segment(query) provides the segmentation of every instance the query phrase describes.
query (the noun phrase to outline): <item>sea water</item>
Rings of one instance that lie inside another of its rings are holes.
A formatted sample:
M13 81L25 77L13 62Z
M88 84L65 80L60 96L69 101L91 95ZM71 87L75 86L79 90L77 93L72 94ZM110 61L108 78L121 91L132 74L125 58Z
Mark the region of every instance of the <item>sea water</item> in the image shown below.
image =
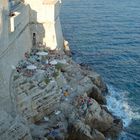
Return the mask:
M84 63L89 65L94 68L97 72L101 74L104 80L108 84L109 93L107 96L107 101L108 109L123 120L124 130L121 135L119 139L122 140L140 140L140 0L64 0L61 11L61 17L62 27L65 38L69 41L71 49L73 53L73 57L77 63Z

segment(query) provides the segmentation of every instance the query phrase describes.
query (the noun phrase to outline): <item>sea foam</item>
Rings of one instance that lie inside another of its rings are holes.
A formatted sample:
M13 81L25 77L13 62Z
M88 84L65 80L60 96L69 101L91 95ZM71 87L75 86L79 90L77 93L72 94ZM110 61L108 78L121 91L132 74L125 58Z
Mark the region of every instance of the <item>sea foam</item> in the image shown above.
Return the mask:
M121 119L122 119L124 127L128 127L133 119L140 119L140 114L136 111L132 111L134 110L133 106L130 106L129 103L128 98L127 98L129 94L128 92L119 90L110 85L108 85L108 89L109 93L107 96L107 106L108 110L112 112L113 114L114 115L120 118Z

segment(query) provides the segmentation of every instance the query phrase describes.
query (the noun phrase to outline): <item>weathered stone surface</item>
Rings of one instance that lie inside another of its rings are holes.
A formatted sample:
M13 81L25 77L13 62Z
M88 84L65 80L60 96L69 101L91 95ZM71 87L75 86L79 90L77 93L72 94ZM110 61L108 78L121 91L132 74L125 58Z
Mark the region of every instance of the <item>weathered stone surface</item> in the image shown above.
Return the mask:
M56 140L54 139L83 140L103 140L107 137L115 137L120 131L122 127L121 121L118 120L109 113L104 104L106 104L106 100L102 93L107 90L106 86L99 75L97 73L82 69L81 66L77 65L76 63L69 59L67 64L63 64L63 71L59 70L53 66L49 68L49 74L51 69L51 74L46 76L44 71L41 71L40 76L37 72L32 78L25 79L23 75L19 77L14 74L17 78L13 82L15 90L15 94L16 102L19 112L21 112L22 116L30 122L34 122L42 120L45 115L49 116L49 121L46 123L44 122L38 125L31 125L31 133L34 138L43 139L47 138ZM57 126L58 122L64 125L63 129ZM59 114L55 114L58 110ZM16 81L20 81L19 83Z
M123 124L122 120L118 119L114 119L112 126L110 128L103 132L106 137L111 137L113 140L113 138L117 138L119 133L120 133L123 128Z
M20 140L18 139L24 140L22 139L27 140L32 140L32 138L30 134L29 128L26 122L19 116L17 116L14 118L10 115L4 111L0 111L0 139L3 140Z
M43 128L43 127L35 125L36 124L31 124L30 126L31 134L34 139L44 139L44 137L46 133L46 129Z
M82 69L84 74L86 75L84 76L88 76L92 81L94 85L95 84L101 91L102 92L107 92L107 86L106 85L99 74L95 72L95 71L88 68L86 68L82 66L81 69Z
M63 74L61 72L57 78L56 77L56 81L57 83L59 88L61 88L65 86L63 85L68 85L68 84Z
M102 95L101 91L97 86L93 84L92 92L88 94L88 96L94 99L99 103L102 104L106 104L106 98Z
M85 77L82 71L78 65L74 64L72 65L68 65L70 66L65 67L65 71L64 76L67 81L68 84L75 90L76 94L84 94L86 91L86 93L90 93L92 91L93 85L92 81L86 76Z
M90 71L88 76L89 76L93 83L98 87L99 87L99 89L103 92L107 92L107 87L105 83L103 81L100 75L95 72L91 71Z
M80 93L80 92L83 93L91 93L93 86L92 82L88 77L84 77L84 78L80 80L79 84L79 88L77 92Z
M20 78L20 84L18 84L19 85L13 83L16 90L15 89L15 93L16 103L19 111L26 119L34 122L42 118L46 113L50 113L54 111L61 97L61 92L59 79L57 82L55 79L51 79L47 85L43 80L41 76L41 81L43 82L37 81L39 83L32 82L31 83L32 79L27 81L26 79L26 82L24 78ZM15 82L17 83L17 80L13 82ZM58 81L59 83L59 84L57 83ZM21 77L23 77L22 75ZM36 75L35 76L36 78Z
M86 112L85 120L86 124L88 124L91 128L95 128L96 129L104 134L106 135L104 136L109 136L113 137L117 135L120 131L122 128L122 123L119 119L118 122L111 114L106 112L105 110L100 107L98 103L94 100L93 99L93 103L91 107L90 106L90 111L88 110L87 114Z
M82 140L89 139L100 139L100 138L96 136L92 136L91 138L91 131L88 130L90 129L86 129L86 124L96 135L99 130L99 134L103 136L103 134L107 137L116 137L119 132L120 132L122 128L122 124L120 120L116 120L112 115L104 110L95 100L90 98L85 95L84 97L78 97L82 102L80 102L79 101L75 99L75 103L76 103L74 106L66 103L61 104L61 107L60 107L62 111L66 117L71 128L70 127L71 132L69 138L70 139L81 139L84 137L84 139ZM87 135L83 134L82 132L86 132ZM90 106L88 102L88 101L90 100ZM78 119L80 123L76 123L78 122ZM81 129L84 128L84 130ZM83 100L84 102L83 104ZM80 124L80 128L79 126ZM77 127L77 131L76 129ZM85 127L82 127L83 126ZM75 131L72 131L73 130ZM81 130L83 131L80 131Z
M105 139L104 135L95 129L91 129L88 125L85 125L82 121L78 120L76 121L74 121L71 125L70 123L68 130L69 128L69 135L68 140L105 140Z

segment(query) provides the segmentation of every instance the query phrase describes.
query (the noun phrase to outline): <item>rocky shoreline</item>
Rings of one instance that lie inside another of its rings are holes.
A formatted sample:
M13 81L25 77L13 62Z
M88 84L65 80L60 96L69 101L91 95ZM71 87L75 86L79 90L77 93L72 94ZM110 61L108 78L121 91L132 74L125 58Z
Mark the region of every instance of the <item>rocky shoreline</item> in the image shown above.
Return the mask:
M11 85L13 89L13 99L16 104L16 112L22 116L27 121L26 125L29 129L28 133L28 137L24 139L45 140L104 140L107 138L116 139L123 127L121 120L113 116L108 110L106 106L106 101L105 94L107 94L107 87L100 76L95 71L88 68L84 66L77 64L73 61L71 57L67 56L64 52L54 51L47 50L43 48L38 49L34 49L29 53L25 53L25 60L20 61L18 65L14 71L12 77L12 81ZM36 54L43 51L45 55L39 56ZM30 66L33 69L26 69ZM27 136L27 130L26 133Z

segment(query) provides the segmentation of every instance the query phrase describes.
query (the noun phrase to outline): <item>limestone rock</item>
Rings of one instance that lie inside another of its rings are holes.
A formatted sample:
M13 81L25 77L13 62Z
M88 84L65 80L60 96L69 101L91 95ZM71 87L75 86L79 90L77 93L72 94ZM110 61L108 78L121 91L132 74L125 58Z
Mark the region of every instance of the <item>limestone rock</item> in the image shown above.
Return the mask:
M40 126L34 125L36 124L31 124L30 127L32 137L38 139L43 139L46 133L46 130Z
M103 81L100 75L93 71L89 71L88 75L89 77L92 81L101 91L102 92L107 92L107 87L105 83Z
M88 96L94 99L99 103L102 104L106 104L106 98L102 95L101 91L97 86L93 84L92 92L88 94Z
M105 110L101 108L99 104L94 100L93 99L93 103L92 105L86 114L85 119L85 123L89 125L91 128L95 128L96 129L102 133L106 135L104 136L109 136L113 137L119 133L122 128L122 124L120 120L117 121L111 114L106 112Z
M103 132L106 137L112 137L112 139L115 138L117 138L119 133L120 133L123 128L123 123L121 119L114 119L113 122L112 127L107 130Z
M14 118L9 114L4 111L0 111L0 139L3 140L14 140L21 139L28 140L32 140L32 138L27 124L21 117L17 116Z
M14 87L15 99L18 110L22 115L24 119L25 118L30 122L42 122L38 125L33 125L30 127L33 138L40 139L57 139L64 140L62 139L75 140L105 140L105 138L115 137L119 133L122 128L122 122L114 117L106 108L106 100L103 93L107 91L107 87L101 78L99 74L89 69L84 69L79 65L70 59L65 55L66 60L67 64L63 64L63 70L59 68L53 66L48 70L53 74L46 75L49 65L41 70L37 71L35 75L31 78L28 78L23 75L18 76L14 79L13 83ZM46 121L45 117L46 115L49 121ZM58 129L57 123L61 124ZM56 114L57 110L60 113ZM63 93L67 92L67 94Z
M84 94L86 91L86 93L90 93L92 91L93 85L93 84L89 77L85 76L84 75L82 71L78 65L74 64L72 65L68 65L70 66L65 67L65 71L64 76L67 81L68 84L75 90L76 94Z
M23 116L25 118L29 121L33 122L38 120L42 118L47 112L48 114L54 111L61 97L61 91L60 86L59 88L56 80L52 78L49 82L50 83L45 84L44 80L43 82L42 80L41 83L39 79L38 84L34 85L34 83L30 81L22 81L20 85L15 85L16 87L15 95L14 95L15 97L18 110Z
M79 83L79 87L80 85L79 90L81 90L77 92L80 93L78 92L85 93L91 93L93 86L92 81L87 77L85 77L82 79L81 80Z
M74 121L71 125L70 123L69 130L69 136L68 140L105 140L105 139L104 135L95 129L91 129L88 125L86 125L82 122L80 120L76 120L78 121Z
M57 84L59 88L61 88L65 85L69 85L68 84L65 78L61 72L56 79Z

